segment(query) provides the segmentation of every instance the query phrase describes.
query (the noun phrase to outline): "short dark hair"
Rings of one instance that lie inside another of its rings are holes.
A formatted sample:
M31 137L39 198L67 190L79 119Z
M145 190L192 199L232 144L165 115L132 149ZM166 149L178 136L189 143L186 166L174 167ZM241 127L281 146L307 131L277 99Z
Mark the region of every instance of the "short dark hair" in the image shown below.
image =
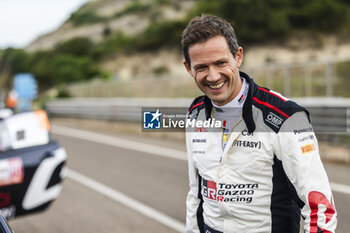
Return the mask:
M190 65L190 60L188 52L189 47L194 44L204 42L212 38L220 35L225 37L230 50L234 57L238 50L238 44L236 36L233 27L228 22L221 18L213 15L204 14L200 17L195 17L189 22L182 35L182 50L186 63Z

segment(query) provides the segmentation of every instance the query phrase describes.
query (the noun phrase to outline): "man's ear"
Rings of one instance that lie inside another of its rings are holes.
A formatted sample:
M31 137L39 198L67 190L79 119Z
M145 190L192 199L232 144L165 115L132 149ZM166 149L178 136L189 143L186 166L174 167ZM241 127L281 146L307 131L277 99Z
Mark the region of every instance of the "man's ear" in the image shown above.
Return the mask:
M240 67L243 62L243 48L241 47L239 47L237 52L236 53L236 57L237 67Z
M194 77L193 75L193 71L192 73L191 68L189 64L184 60L183 59L183 63L188 73L193 77Z

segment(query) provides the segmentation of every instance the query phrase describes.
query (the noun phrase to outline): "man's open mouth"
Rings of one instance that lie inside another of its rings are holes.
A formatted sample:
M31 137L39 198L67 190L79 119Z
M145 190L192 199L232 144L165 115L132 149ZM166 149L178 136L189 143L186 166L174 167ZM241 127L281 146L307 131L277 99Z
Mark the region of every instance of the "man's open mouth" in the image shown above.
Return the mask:
M215 84L207 85L212 89L219 89L224 85L225 81L221 82L217 84Z

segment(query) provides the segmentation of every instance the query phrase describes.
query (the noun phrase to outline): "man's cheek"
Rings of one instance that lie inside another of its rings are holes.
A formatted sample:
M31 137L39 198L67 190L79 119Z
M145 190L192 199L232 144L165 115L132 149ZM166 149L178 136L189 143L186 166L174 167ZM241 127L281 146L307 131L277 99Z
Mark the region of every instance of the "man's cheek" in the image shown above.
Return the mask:
M195 72L193 77L198 87L200 84L200 80L197 73L196 74Z
M234 66L230 64L227 66L227 68L231 73L235 73L236 70Z
M204 80L203 75L201 75L197 72L193 74L195 75L193 76L197 85L203 85L203 78Z

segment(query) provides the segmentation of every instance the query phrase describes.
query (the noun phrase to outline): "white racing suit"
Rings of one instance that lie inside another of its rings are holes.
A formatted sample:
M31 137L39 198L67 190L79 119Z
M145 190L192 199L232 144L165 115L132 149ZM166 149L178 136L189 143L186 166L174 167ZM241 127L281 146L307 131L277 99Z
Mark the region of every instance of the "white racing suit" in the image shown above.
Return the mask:
M221 160L219 154L222 149L222 130L212 129L203 127L186 129L186 139L188 158L190 189L187 198L186 232L224 233L263 232L284 233L288 232L299 233L300 215L304 218L304 232L320 233L335 232L337 222L336 212L328 179L319 155L319 149L316 137L310 124L307 111L295 103L282 97L277 93L258 86L245 74L241 71L241 76L249 82L249 90L247 98L244 104L242 116L235 126L222 153ZM189 120L207 120L211 118L212 108L211 101L205 96L197 98L190 107L189 114Z

